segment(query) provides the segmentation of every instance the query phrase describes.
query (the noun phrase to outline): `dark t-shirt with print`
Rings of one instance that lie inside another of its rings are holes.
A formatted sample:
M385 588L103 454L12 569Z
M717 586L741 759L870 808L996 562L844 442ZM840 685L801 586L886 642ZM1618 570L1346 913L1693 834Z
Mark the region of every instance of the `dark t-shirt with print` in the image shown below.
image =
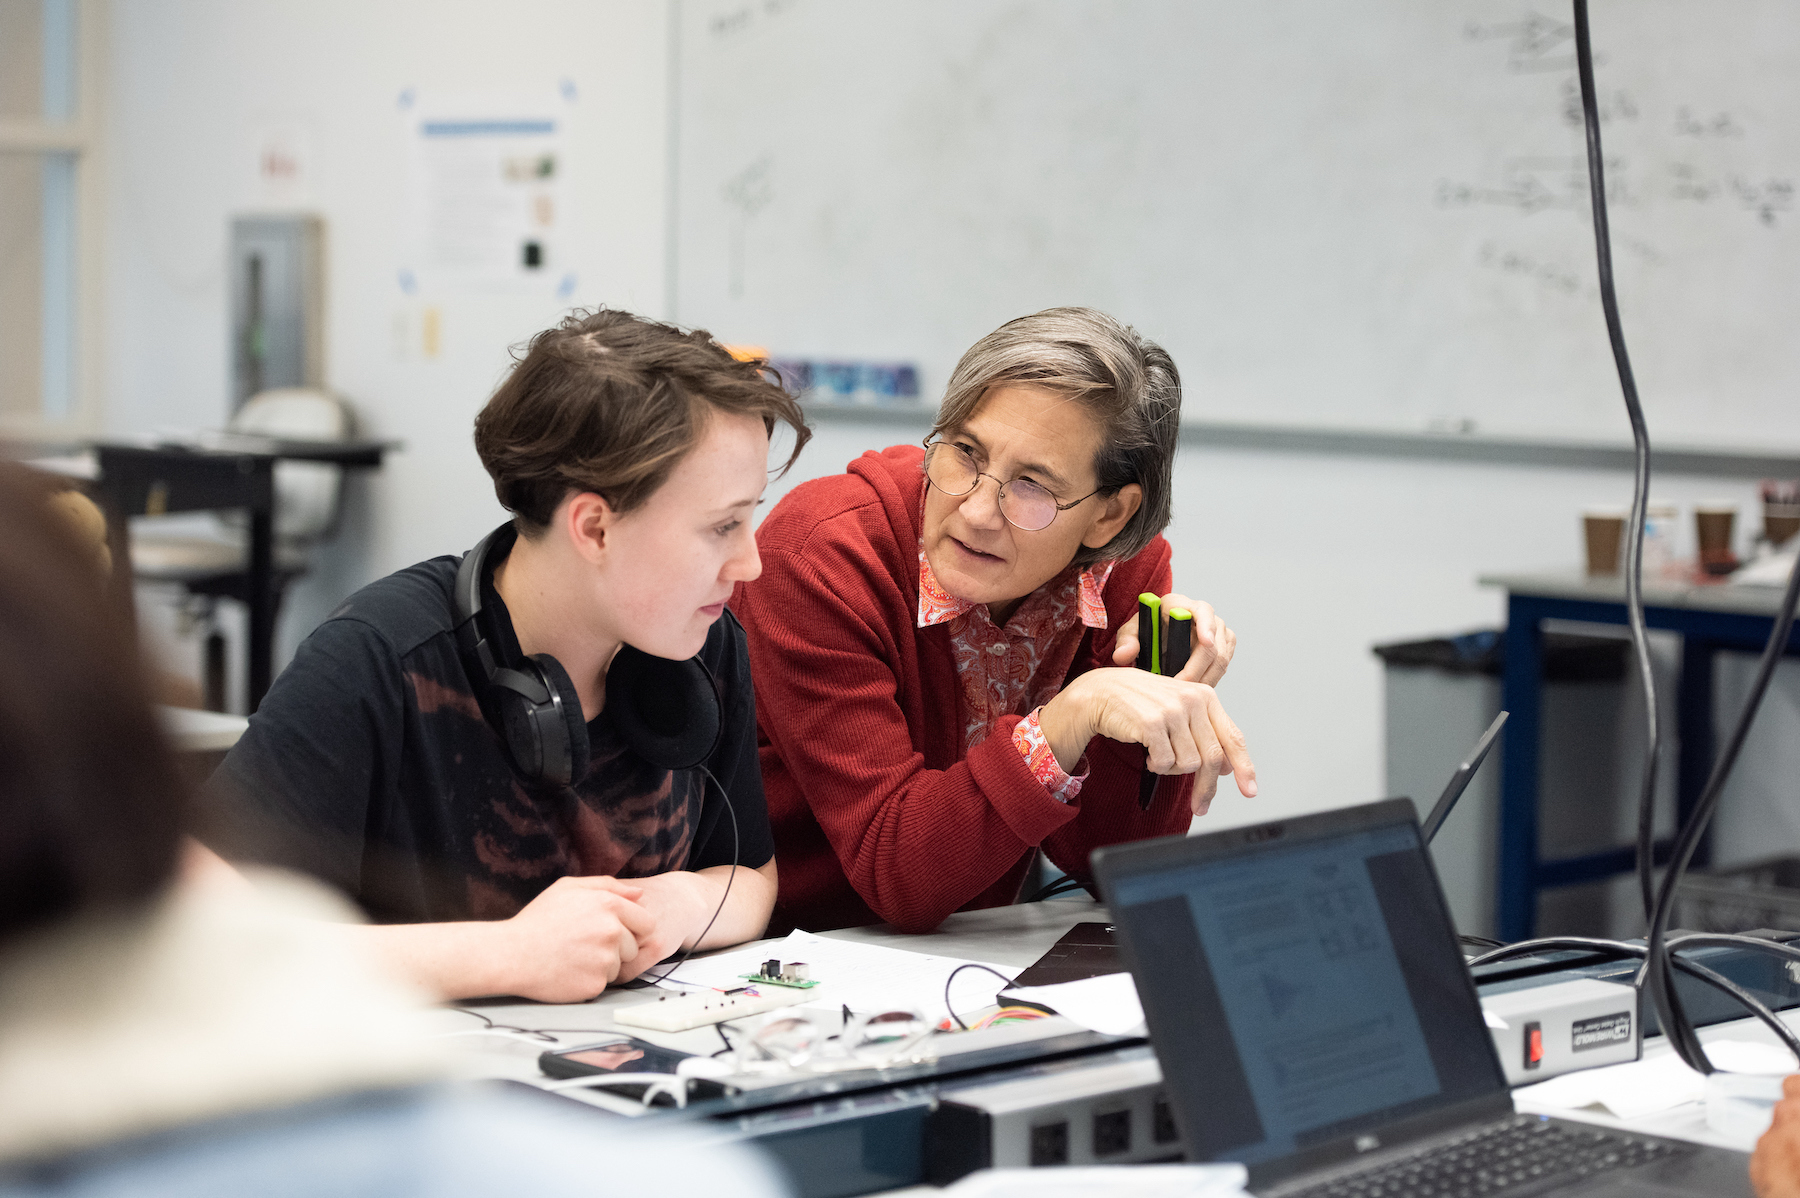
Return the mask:
M717 681L723 704L723 735L706 765L729 796L737 830L719 792L698 769L671 771L646 763L626 746L607 710L589 723L590 766L573 788L526 784L477 700L478 691L457 648L453 586L459 559L444 556L395 573L356 593L304 641L213 778L210 842L231 856L295 868L341 888L380 923L507 918L561 875L641 876L733 863L758 868L774 853L756 752L756 723L743 630L729 611L713 625L700 655ZM489 583L482 617L501 648L515 661L519 650L506 609Z

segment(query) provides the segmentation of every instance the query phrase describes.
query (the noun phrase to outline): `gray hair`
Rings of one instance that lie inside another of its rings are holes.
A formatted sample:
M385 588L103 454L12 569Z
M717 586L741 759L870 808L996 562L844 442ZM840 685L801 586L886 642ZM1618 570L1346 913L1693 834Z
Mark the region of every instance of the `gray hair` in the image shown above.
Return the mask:
M1094 466L1102 495L1110 495L1135 482L1144 490L1140 508L1114 538L1101 547L1082 546L1072 560L1082 568L1107 559L1125 560L1143 551L1168 524L1171 511L1172 469L1179 429L1181 390L1178 370L1166 350L1106 314L1084 307L1058 307L1013 320L981 339L965 353L952 374L931 435L934 439L966 423L992 386L1021 382L1059 392L1084 404L1099 420L1103 436Z

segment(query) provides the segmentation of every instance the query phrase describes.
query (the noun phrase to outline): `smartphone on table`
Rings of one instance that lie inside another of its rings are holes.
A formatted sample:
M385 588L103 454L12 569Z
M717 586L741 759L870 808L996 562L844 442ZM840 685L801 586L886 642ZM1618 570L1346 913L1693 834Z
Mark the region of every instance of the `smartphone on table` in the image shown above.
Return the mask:
M541 1053L538 1061L541 1072L552 1078L567 1079L616 1073L659 1073L675 1075L679 1062L695 1054L664 1047L631 1036L617 1035L596 1042ZM724 1090L717 1082L696 1078L690 1080L690 1098L717 1096ZM618 1085L607 1088L607 1092L626 1098L641 1098L647 1086ZM674 1100L660 1093L652 1105L670 1104Z

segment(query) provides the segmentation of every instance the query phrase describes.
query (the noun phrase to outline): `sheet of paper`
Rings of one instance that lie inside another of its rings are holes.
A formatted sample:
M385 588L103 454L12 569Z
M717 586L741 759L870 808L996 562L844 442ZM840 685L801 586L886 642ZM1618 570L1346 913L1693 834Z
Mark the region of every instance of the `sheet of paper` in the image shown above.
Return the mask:
M1571 1073L1514 1091L1515 1102L1520 1110L1569 1110L1598 1105L1617 1118L1629 1120L1701 1099L1705 1093L1705 1080L1672 1052L1643 1060ZM1788 1072L1795 1068L1791 1054L1772 1045L1723 1040L1706 1044L1709 1058L1717 1067L1737 1072L1764 1073Z
M968 1175L943 1191L958 1198L1143 1198L1230 1198L1248 1193L1243 1187L1247 1179L1245 1167L1237 1164L1183 1165L1131 1165L985 1169Z
M778 944L714 955L685 963L669 977L670 984L728 989L746 984L739 975L756 973L766 959L807 963L811 977L821 984L808 992L813 998L807 1005L835 1010L846 1005L859 1014L913 1008L934 1022L946 1017L945 988L947 978L959 965L976 964L962 959L827 938L796 930ZM1018 970L993 964L1000 977L983 969L968 969L956 977L950 998L957 1012L966 1014L993 1005L995 995Z
M1128 973L1114 973L1063 983L1019 988L1008 992L1007 997L1016 997L1043 1004L1088 1029L1110 1035L1145 1035L1145 1019L1132 976Z

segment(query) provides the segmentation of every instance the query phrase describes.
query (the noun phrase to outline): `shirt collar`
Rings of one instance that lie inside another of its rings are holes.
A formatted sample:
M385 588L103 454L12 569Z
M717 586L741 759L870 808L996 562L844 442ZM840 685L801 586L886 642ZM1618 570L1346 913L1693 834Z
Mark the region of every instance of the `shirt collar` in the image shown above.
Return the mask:
M978 605L952 596L940 584L930 566L921 540L919 551L919 599L917 626L922 628L945 623L969 611ZM1103 630L1108 626L1103 591L1116 562L1107 560L1081 570L1076 579L1077 600L1080 622L1087 627Z

